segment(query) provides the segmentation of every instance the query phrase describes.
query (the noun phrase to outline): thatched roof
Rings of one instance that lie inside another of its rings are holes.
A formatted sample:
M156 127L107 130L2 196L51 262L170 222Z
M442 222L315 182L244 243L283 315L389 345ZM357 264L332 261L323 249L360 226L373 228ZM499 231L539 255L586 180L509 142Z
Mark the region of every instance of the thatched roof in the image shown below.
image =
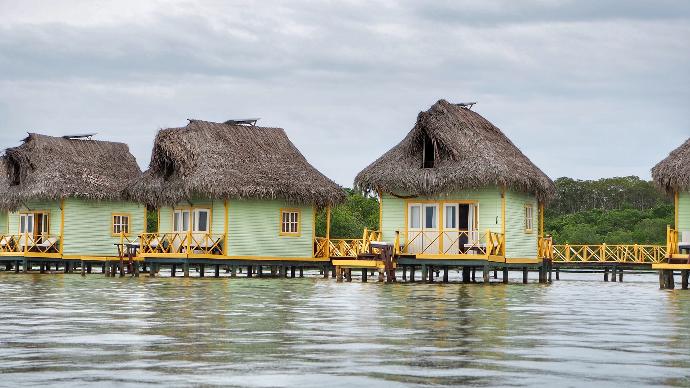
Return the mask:
M664 159L651 169L652 177L656 184L668 194L681 191L690 191L690 137L683 144L673 151Z
M553 182L520 151L498 128L474 111L439 99L428 111L419 113L415 126L402 141L359 173L355 179L355 186L363 191L378 191L400 195L431 196L465 189L492 186L505 186L511 189L535 194L540 200L548 200L555 190ZM423 168L423 153L425 138L433 145L435 160L433 168Z
M106 141L71 139L30 133L19 147L7 148L2 159L0 186L0 208L14 210L29 200L55 200L71 197L95 200L121 200L126 199L125 187L140 175L141 171L126 144Z
M139 200L154 206L170 205L197 198L224 199L281 199L298 204L311 204L321 207L341 203L345 199L343 190L311 165L288 138L284 129L191 120L186 127L160 130L156 137L149 167L142 179L131 187L131 194Z

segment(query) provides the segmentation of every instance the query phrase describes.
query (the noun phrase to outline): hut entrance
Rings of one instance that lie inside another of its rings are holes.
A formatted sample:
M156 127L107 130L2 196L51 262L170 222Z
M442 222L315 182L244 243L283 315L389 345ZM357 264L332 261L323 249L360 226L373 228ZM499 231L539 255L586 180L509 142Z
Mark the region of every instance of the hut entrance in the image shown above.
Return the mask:
M477 203L465 203L440 201L427 203L408 203L407 244L407 253L418 254L451 254L455 255L466 253L470 250L477 249L480 244L477 229Z

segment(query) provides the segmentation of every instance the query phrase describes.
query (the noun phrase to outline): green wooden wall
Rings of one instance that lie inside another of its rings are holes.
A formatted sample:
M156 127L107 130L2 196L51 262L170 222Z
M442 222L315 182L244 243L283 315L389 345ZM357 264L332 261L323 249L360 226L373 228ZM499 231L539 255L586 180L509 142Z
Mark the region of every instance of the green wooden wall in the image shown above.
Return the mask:
M536 198L532 195L510 191L506 193L506 258L537 258L537 248L539 227L538 220L538 204ZM533 208L533 228L531 232L526 232L524 228L525 222L525 205L531 204Z
M228 202L229 230L229 255L234 256L296 257L313 257L313 210L311 206L305 206L291 205L279 200L234 200ZM280 236L280 208L295 208L301 210L300 233L299 237L291 236Z
M8 234L9 232L8 217L8 213L9 212L0 210L0 234Z
M64 209L63 256L118 256L117 248L114 244L120 242L120 236L112 236L112 217L113 213L129 215L130 219L130 231L129 235L132 240L136 240L140 234L145 231L145 207L140 204L129 202L103 201L94 201L70 198L64 201ZM59 219L57 225L59 229Z
M311 206L295 206L279 200L230 200L227 207L228 219L228 255L233 256L293 257L311 257L313 253L313 210ZM194 200L189 203L180 204L173 208L209 208L212 212L211 234L224 234L225 210L224 201ZM297 208L301 210L300 235L296 237L292 236L280 236L280 208ZM159 233L168 233L172 231L172 221L173 207L164 207L159 210Z
M690 192L679 192L678 213L678 225L677 227L679 231L690 231Z
M538 222L538 205L534 196L515 192L508 192L506 198L506 257L513 258L534 258L537 254ZM446 195L436 196L432 198L419 198L417 200L478 201L478 231L482 233L489 229L495 232L502 232L502 211L501 190L495 186L481 189L469 190ZM395 230L401 231L401 241L404 241L405 217L406 203L415 201L412 199L402 199L384 193L381 199L382 213L381 221L382 237L384 241L391 242L395 241ZM532 233L526 233L524 229L524 207L527 202L533 204L534 228Z

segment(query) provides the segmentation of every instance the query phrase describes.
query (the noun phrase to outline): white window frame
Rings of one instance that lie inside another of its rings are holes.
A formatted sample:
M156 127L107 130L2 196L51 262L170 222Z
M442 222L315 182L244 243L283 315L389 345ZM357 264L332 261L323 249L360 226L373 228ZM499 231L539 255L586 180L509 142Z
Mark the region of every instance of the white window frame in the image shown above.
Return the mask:
M525 204L524 211L524 227L525 233L532 233L534 229L534 206L531 204Z
M192 231L196 233L210 233L210 225L211 221L210 217L211 213L210 209L204 208L196 208L198 209L193 209L192 214ZM206 213L206 227L204 231L199 228L199 213Z
M129 236L130 227L129 229L130 222L130 218L129 214L112 214L112 235L119 235L122 233Z

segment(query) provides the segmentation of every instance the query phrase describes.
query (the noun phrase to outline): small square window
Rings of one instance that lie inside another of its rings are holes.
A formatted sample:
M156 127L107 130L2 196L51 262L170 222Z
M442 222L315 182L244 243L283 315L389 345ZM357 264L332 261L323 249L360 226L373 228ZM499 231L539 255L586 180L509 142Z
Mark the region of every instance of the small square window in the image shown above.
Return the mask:
M113 215L112 231L114 235L126 234L125 235L129 234L129 215Z
M281 235L298 235L300 231L300 210L281 210Z

